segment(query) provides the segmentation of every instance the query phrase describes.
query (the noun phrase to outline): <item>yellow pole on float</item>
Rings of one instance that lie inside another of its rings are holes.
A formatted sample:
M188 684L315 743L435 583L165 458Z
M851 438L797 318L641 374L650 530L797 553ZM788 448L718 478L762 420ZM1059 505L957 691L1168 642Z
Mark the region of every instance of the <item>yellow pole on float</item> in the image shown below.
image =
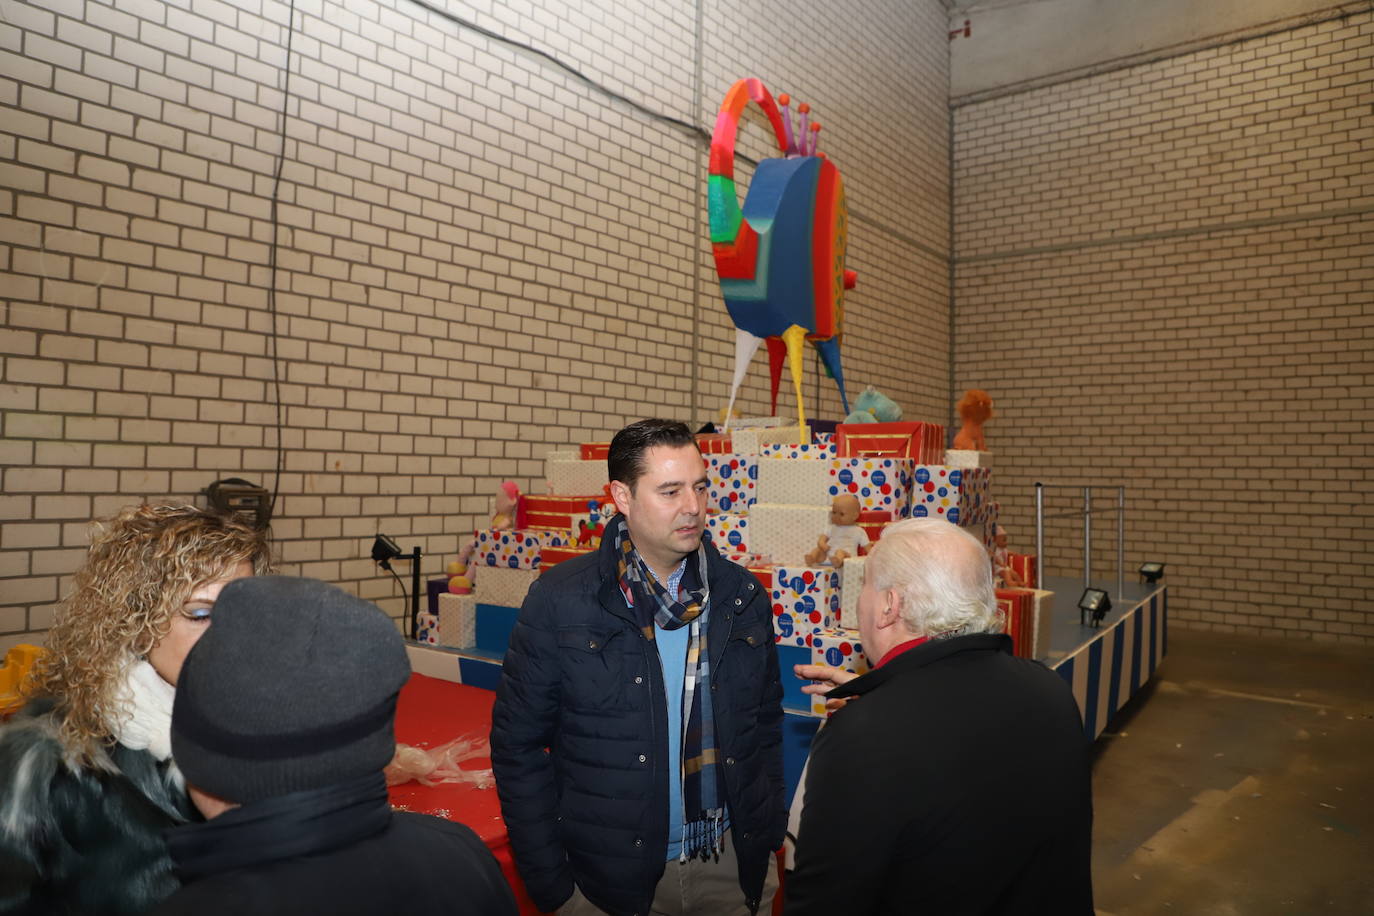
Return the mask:
M802 397L802 365L804 345L807 330L799 325L793 324L781 335L787 347L788 359L797 400L799 443L806 444L808 440Z

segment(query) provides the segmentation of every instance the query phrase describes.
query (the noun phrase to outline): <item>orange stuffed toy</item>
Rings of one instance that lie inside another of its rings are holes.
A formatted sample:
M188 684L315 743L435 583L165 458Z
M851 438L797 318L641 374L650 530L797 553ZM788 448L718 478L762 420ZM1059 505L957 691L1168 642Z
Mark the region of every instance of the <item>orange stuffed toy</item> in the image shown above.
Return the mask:
M986 451L987 448L983 432L983 424L994 416L992 399L986 391L979 389L969 389L956 407L964 424L952 442L952 449L961 450Z

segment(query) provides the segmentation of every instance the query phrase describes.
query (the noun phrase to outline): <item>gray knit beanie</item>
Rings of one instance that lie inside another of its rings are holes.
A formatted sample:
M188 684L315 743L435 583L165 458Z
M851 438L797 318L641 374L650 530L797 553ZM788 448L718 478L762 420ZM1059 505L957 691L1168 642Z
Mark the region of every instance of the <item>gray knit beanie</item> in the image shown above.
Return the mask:
M375 605L323 582L303 578L269 576L238 579L224 588L214 606L211 625L187 656L177 684L172 721L173 757L189 783L224 800L244 804L304 789L318 788L382 770L394 754L394 718L397 695L410 675L409 661L398 629Z

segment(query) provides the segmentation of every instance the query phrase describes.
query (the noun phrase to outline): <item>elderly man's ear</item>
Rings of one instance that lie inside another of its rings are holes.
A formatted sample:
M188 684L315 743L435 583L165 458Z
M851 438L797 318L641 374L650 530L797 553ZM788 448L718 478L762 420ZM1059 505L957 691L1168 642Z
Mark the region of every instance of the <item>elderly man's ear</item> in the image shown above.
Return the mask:
M876 626L881 629L895 625L901 620L899 595L896 589L888 589L883 592L883 603L881 611L876 622Z

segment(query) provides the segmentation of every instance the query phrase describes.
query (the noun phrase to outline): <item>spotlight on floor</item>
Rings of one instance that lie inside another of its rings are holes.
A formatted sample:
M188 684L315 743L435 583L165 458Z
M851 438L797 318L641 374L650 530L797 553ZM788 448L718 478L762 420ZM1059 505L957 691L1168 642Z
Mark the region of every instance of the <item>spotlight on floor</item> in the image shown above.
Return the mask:
M1078 605L1080 612L1080 625L1086 625L1099 626L1106 614L1111 608L1111 599L1105 590L1093 588L1086 588L1080 598Z
M1155 584L1162 578L1164 573L1165 563L1159 562L1144 562L1139 568L1139 573L1142 582L1150 584Z

